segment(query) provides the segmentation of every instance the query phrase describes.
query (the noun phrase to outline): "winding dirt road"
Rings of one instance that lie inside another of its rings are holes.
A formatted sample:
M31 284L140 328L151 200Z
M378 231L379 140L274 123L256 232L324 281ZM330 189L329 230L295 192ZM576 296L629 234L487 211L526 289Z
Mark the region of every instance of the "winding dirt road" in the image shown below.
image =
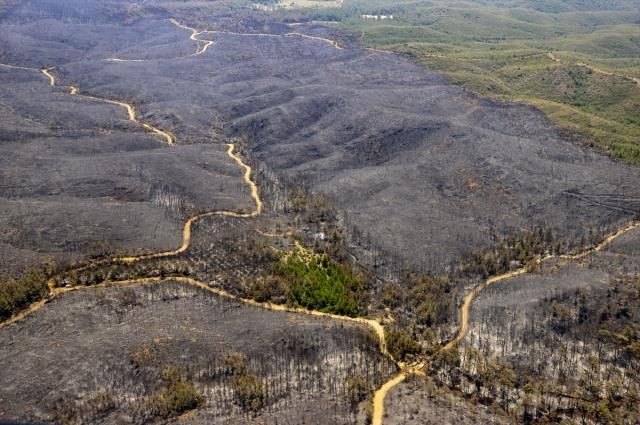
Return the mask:
M314 36L298 32L290 32L282 34L258 33L242 33L220 30L199 30L181 23L175 19L171 18L169 22L179 28L191 32L189 39L196 42L197 47L195 52L187 57L202 55L207 51L209 47L216 43L212 40L198 38L205 33L247 37L296 37L309 39L326 43L338 50L344 50L336 40L317 36ZM114 57L103 59L109 62L123 63L132 62L146 62L150 60L146 59L125 59Z
M190 31L191 33L190 39L198 43L198 49L192 56L198 55L204 53L214 42L210 40L204 40L197 37L206 33L250 37L298 37L323 42L328 44L339 50L344 50L337 41L330 39L306 34L298 32L290 32L282 34L258 33L242 33L220 30L203 30L201 31L180 23L174 19L168 20L174 25L182 29ZM200 43L205 43L204 45L200 46Z
M118 106L124 108L127 112L128 116L128 120L139 125L140 125L150 132L162 137L168 145L175 145L175 137L172 133L160 129L148 123L140 121L137 116L137 112L134 106L125 102L81 94L78 87L71 85L73 86L69 86L70 94L84 99L102 102ZM49 80L51 86L56 86L56 80L55 76L52 72L54 68L41 69L41 71Z
M611 76L620 77L633 82L640 87L640 78L633 77L631 76L618 74L598 68L582 62L576 62L576 65L590 70L595 73ZM561 63L562 61L553 54L552 52L547 53L547 57L554 62Z
M407 365L400 362L396 362L399 366L401 370L397 375L382 385L379 389L375 391L373 399L373 408L371 420L371 425L382 425L384 417L384 402L389 391L397 385L404 381L409 375L415 375L425 377L427 374L423 371L424 367L424 363L419 363Z
M193 216L186 221L183 228L183 237L181 246L174 250L153 253L135 256L114 257L111 261L116 262L132 263L148 259L173 256L183 253L188 249L191 243L192 228L193 224L207 217L216 216L223 216L239 218L249 218L258 216L262 212L263 204L259 196L257 185L251 179L252 168L244 163L238 155L234 153L235 144L228 144L227 155L245 170L243 177L244 181L248 184L251 190L251 195L256 205L255 210L251 212L217 211L212 211Z
M0 63L0 67L2 67L10 69L24 70L33 71L38 71L38 69L34 68L19 66L7 64Z
M640 79L633 77L630 76L617 74L607 71L601 69L587 64L582 62L576 62L576 65L586 68L592 71L592 72L604 75L620 77L631 81L638 85L640 85Z
M49 80L51 86L55 88L56 82L55 78L51 72L54 69L52 68L45 68L47 69L42 69L41 71Z
M191 32L190 40L195 41L197 45L197 51L190 56L195 56L200 55L206 52L209 47L215 43L210 40L203 40L198 38L198 36L208 31L198 31L198 30L180 23L172 18L168 20L174 25L180 28Z
M127 110L128 120L138 125L140 125L148 131L157 135L164 139L165 143L169 145L175 145L175 137L171 132L162 130L148 123L139 120L137 112L134 106L125 102L81 94L79 88L73 85L68 87L70 95L79 97L84 99L106 103L118 106ZM0 67L5 67L11 69L24 70L42 73L48 80L51 87L56 87L56 79L53 73L53 67L41 69L4 64L0 64Z
M198 33L199 34L207 33L227 35L245 37L264 37L262 38L271 37L275 38L284 37L295 37L304 38L312 40L319 41L326 43L338 50L344 50L337 41L330 39L306 34L297 32L290 32L282 34L258 33L241 33L228 31L218 30L205 30ZM182 26L185 28L190 28L186 27ZM196 30L190 29L194 31Z
M378 320L358 317L356 318L283 305L259 302L239 297L218 288L211 287L206 283L186 276L175 276L173 277L158 277L106 282L91 286L57 287L55 277L48 281L49 293L47 298L33 304L27 309L4 322L0 323L0 329L17 322L36 312L42 308L49 302L60 296L73 291L114 286L131 286L172 281L180 282L203 289L211 293L249 305L274 311L302 314L361 324L371 329L377 337L380 352L397 365L401 372L390 381L386 383L375 393L373 407L374 415L373 425L382 425L384 399L388 390L406 378L407 375L412 373L424 375L421 371L422 365L406 365L396 360L387 349L384 327ZM213 211L194 216L185 222L183 233L183 241L181 246L175 250L136 256L120 257L111 258L106 261L78 267L67 272L80 271L98 265L118 262L133 263L152 258L175 256L187 250L191 242L191 230L194 223L206 217L215 216L226 216L242 218L249 218L258 216L263 211L263 203L259 195L258 187L251 178L252 169L234 152L234 144L228 144L227 154L240 166L245 170L243 178L251 190L251 196L255 203L255 208L252 212L243 213L231 211ZM283 235L257 231L265 235L277 237Z
M307 314L311 315L364 324L371 328L375 333L378 339L381 352L386 356L393 359L387 349L384 337L384 328L377 320L362 318L356 318L292 307L268 303L262 303L252 300L238 297L220 289L210 287L206 283L187 277L178 276L169 278L145 278L122 281L111 281L87 287L81 286L66 288L55 287L56 279L51 279L48 283L50 290L49 297L30 306L27 310L0 324L0 328L19 321L40 309L48 302L60 295L80 289L89 289L93 287L108 286L117 284L124 285L141 284L171 280L186 283L203 288L210 292L251 305L278 311ZM241 218L250 218L258 216L263 211L263 203L259 195L258 187L251 178L252 168L246 164L242 160L234 151L235 144L228 144L227 155L244 169L243 179L251 189L251 196L255 203L254 211L244 213L224 210L207 212L190 218L184 225L182 245L176 250L129 257L114 257L108 262L120 262L133 263L152 258L174 256L184 252L191 244L191 226L197 221L209 216L227 216ZM97 265L94 263L71 271L76 271Z
M124 59L112 57L110 58L104 59L104 61L113 62L146 62L149 60L143 59Z

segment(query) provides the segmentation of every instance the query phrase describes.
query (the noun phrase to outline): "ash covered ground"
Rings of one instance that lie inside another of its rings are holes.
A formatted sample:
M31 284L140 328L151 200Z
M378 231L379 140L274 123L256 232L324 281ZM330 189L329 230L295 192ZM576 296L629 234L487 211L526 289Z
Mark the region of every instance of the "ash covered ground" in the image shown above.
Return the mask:
M89 2L91 17L60 18L64 13L47 0L29 0L6 12L2 22L3 47L0 56L6 62L37 67L55 64L61 83L78 85L83 92L101 97L130 100L140 107L141 115L160 127L176 134L179 143L199 146L171 151L177 174L166 190L201 209L207 204L188 199L193 188L176 182L193 181L199 189L207 186L183 174L195 167L191 159L178 160L182 152L220 151L224 136L243 136L255 161L281 175L303 183L312 191L327 194L341 210L355 242L380 248L386 253L430 271L441 272L471 250L485 248L508 233L537 226L549 227L568 240L578 238L589 229L600 233L619 224L637 212L638 174L631 168L584 149L558 132L541 113L525 105L495 103L447 84L445 78L397 56L359 48L338 37L345 49L338 49L325 40L283 34L292 29L271 20L236 19L223 14L196 18L183 11L182 23L201 29L229 30L245 34L203 33L198 37L215 41L204 54L191 56L197 47L186 30L169 23L170 10L161 10L125 26L121 17L103 11L111 9ZM49 97L86 109L86 102L66 99L55 89L33 82L34 103L50 103ZM295 26L295 32L326 38L341 36L320 28ZM237 192L214 177L217 193ZM26 75L2 70L4 78L24 79ZM108 62L103 59L114 58L142 60L142 62ZM13 152L28 148L27 142L10 147ZM135 178L120 190L132 192ZM29 213L17 213L21 220L28 220ZM14 198L29 198L28 193L17 193ZM223 164L210 167L222 174ZM18 169L20 175L34 172Z

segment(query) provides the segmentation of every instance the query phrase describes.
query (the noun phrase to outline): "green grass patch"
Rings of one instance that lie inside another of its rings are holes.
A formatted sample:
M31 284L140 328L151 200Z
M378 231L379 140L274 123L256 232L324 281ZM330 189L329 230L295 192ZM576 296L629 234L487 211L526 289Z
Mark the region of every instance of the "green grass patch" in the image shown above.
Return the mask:
M362 284L345 266L334 263L325 256L315 257L307 261L293 256L279 262L276 267L277 273L291 280L289 300L292 304L302 306L310 309L354 317L364 314L364 310L361 306L359 301L362 297L364 289Z
M270 291L278 293L284 296L289 304L319 311L354 317L364 315L366 311L364 304L365 291L364 286L360 279L354 275L348 266L335 263L325 255L314 255L307 259L295 254L279 260L273 265L273 275L252 290L252 296L263 301L271 299ZM268 282L265 290L264 282Z

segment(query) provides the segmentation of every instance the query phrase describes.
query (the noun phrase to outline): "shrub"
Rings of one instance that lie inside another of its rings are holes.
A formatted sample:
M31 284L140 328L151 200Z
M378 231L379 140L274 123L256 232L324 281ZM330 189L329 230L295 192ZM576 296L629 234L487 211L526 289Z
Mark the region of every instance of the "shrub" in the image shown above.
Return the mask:
M282 304L286 303L288 299L289 288L288 287L283 279L277 276L273 276L269 275L255 281L249 290L249 297L259 302L271 301L275 303Z
M356 375L348 377L345 381L345 384L347 392L347 396L352 406L354 406L365 400L367 396L371 393L371 388L367 381L361 376Z
M113 396L108 392L103 390L95 393L92 397L88 399L87 403L90 408L94 412L98 414L102 413L107 412L116 408L117 406Z
M175 368L167 368L163 373L163 378L167 385L167 388L155 394L150 400L151 410L159 416L168 417L175 417L180 415L187 411L197 408L203 401L203 397L196 389L192 382L184 378L179 370Z
M419 324L429 326L429 327L447 322L449 319L452 308L451 297L450 293L451 289L451 285L448 279L430 276L426 276L407 275L405 286L411 289L409 291L410 302L414 303L416 307L416 319Z
M411 356L417 355L421 353L421 347L407 331L401 330L390 330L385 333L385 339L388 350L395 358L402 361L405 360Z
M230 370L230 374L240 374L245 373L247 368L246 363L246 357L242 353L234 352L229 354L225 357L224 362L225 366Z
M236 398L243 410L255 412L259 411L264 405L265 390L264 385L261 381L254 373L244 372L233 377L232 382Z
M265 387L260 378L248 369L245 355L237 352L232 352L227 355L224 360L224 364L227 369L227 374L232 375L231 381L236 401L244 411L258 412L264 406L265 392Z
M135 290L131 288L125 288L117 293L116 297L117 299L123 307L127 307L134 306L138 304L137 296Z
M52 418L54 423L58 423L64 425L74 424L78 422L78 417L80 413L77 405L75 401L67 398L60 397L55 401L51 407L52 413Z

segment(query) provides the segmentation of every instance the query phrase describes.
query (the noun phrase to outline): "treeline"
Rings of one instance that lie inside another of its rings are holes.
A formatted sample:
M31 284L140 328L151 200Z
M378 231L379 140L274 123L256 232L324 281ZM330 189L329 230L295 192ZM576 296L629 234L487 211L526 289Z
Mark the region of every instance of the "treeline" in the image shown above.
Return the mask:
M47 282L49 275L46 270L40 269L35 269L30 271L23 277L19 279L11 279L0 284L0 320L6 320L26 308L31 304L38 301L47 296L48 290Z
M425 275L408 274L399 283L388 283L382 289L380 296L380 308L392 310L397 319L395 325L391 326L386 335L387 344L394 357L401 360L408 360L419 356L432 354L439 349L440 344L447 338L447 327L453 323L456 316L455 293L453 286L448 278Z
M545 227L537 227L532 230L510 235L501 240L494 249L476 251L469 254L460 262L459 271L464 275L478 276L485 278L504 273L517 268L527 267L534 271L537 267L535 260L548 255L562 255L580 251L598 245L603 239L603 234L612 230L606 227L597 229L591 228L571 237L562 237L549 228Z
M483 278L508 272L513 269L525 266L534 267L535 259L548 254L563 254L566 250L565 245L556 237L551 229L539 227L535 230L509 236L502 240L494 250L476 251L467 256L461 263L460 270L463 274L479 276Z
M146 261L142 261L134 263L118 263L94 269L89 269L78 271L72 271L56 278L55 286L91 286L110 281L117 281L137 279L151 277L187 276L193 272L188 262L177 259L153 259Z

